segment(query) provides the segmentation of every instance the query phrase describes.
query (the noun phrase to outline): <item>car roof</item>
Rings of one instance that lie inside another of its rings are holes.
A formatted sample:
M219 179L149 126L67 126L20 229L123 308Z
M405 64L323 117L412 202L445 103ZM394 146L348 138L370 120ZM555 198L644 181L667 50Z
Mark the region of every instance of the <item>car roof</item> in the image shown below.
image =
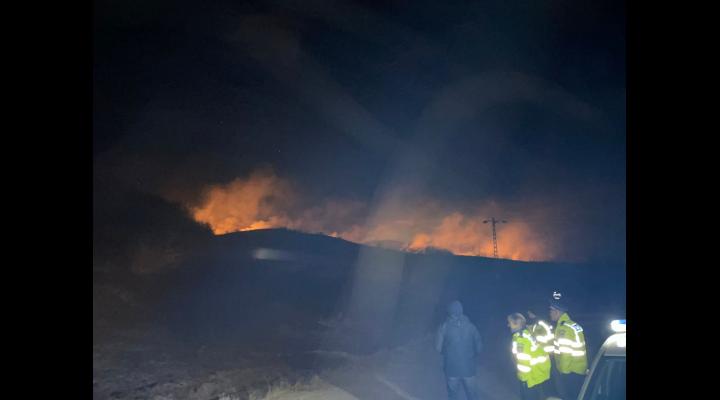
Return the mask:
M607 339L603 345L601 350L605 355L610 356L626 356L626 333L617 333L612 335Z

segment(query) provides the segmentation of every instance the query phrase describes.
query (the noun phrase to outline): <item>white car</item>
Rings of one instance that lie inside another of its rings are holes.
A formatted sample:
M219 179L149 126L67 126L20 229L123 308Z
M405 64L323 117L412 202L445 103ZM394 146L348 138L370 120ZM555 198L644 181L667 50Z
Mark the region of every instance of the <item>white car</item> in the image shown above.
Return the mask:
M577 400L624 400L626 397L626 320L616 320L611 322L611 327L614 332L604 343L594 360L580 392Z

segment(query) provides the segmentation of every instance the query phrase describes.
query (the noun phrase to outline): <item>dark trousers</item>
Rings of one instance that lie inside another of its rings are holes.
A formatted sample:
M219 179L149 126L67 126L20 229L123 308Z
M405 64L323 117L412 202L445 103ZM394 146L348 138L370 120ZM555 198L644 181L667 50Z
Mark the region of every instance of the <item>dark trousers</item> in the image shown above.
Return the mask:
M456 377L446 377L446 380L449 400L458 400L462 398L460 393L464 390L467 400L479 400L477 383L477 379L473 377L460 378Z
M557 393L562 400L575 400L578 396L585 378L585 375L581 375L574 373L563 374L555 370L553 373L554 382Z
M546 385L548 381L533 386L529 389L526 382L520 382L521 389L520 390L522 400L543 400L547 397L546 390Z

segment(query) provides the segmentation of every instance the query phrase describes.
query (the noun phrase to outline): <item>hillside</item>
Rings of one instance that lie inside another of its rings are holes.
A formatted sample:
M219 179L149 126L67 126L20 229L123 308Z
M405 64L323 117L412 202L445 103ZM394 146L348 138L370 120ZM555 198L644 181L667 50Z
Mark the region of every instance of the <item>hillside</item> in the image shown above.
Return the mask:
M128 317L118 324L100 303L94 305L105 329L96 328L95 339L99 360L109 344L144 343L148 357L157 354L171 354L173 359L183 359L195 368L201 358L213 354L207 368L214 371L220 366L267 365L268 371L256 373L269 379L308 379L320 371L340 371L344 368L360 368L352 357L369 357L376 362L394 349L412 346L423 354L418 344L431 337L444 316L445 305L455 298L463 302L466 313L477 325L486 343L483 366L511 384L512 368L506 353L509 338L504 317L531 304L543 303L554 289L563 292L573 305L572 316L584 325L591 353L605 337L609 319L624 316L624 267L616 266L526 262L455 256L445 253L418 254L355 244L336 238L277 229L235 233L211 238L185 250L186 256L180 264L164 272L116 284L115 291L133 293L132 302L124 302ZM124 337L121 332L135 332Z

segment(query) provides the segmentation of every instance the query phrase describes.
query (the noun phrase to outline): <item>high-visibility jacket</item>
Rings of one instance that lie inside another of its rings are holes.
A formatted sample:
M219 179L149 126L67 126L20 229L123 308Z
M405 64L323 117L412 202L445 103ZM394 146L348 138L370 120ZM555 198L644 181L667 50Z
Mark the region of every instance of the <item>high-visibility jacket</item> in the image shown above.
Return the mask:
M552 328L549 324L542 320L538 320L528 328L532 336L538 341L545 352L549 354L553 354L555 349L554 348L554 336Z
M538 320L528 328L529 331L533 337L537 340L539 348L539 354L547 356L549 360L554 353L554 335L552 331L552 327L543 320ZM551 368L551 362L540 364L539 368L543 369L546 368L549 375Z
M551 366L549 357L540 346L527 329L524 329L520 332L514 332L512 339L512 352L516 362L517 368L517 376L520 381L527 383L528 389L549 379Z
M558 372L565 374L574 373L585 375L587 371L587 362L586 345L582 327L571 319L567 313L563 313L557 322L555 330L554 351L555 364Z

